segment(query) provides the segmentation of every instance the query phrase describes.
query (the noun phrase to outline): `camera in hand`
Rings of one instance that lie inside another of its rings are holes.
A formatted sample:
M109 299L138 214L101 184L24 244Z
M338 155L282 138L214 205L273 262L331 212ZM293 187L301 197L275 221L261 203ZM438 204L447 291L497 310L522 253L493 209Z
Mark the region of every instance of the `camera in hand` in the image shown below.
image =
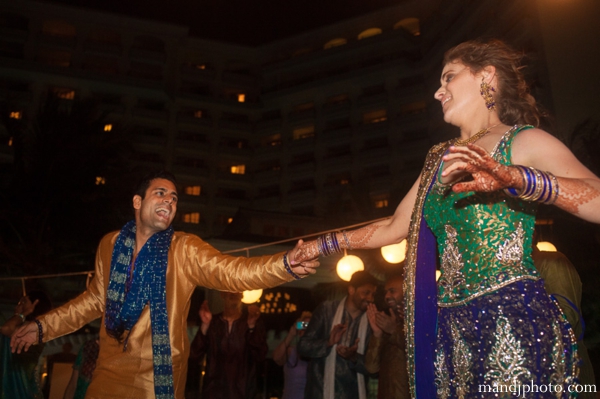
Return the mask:
M308 326L308 322L306 321L298 321L296 324L297 331L298 330L303 330L307 328Z

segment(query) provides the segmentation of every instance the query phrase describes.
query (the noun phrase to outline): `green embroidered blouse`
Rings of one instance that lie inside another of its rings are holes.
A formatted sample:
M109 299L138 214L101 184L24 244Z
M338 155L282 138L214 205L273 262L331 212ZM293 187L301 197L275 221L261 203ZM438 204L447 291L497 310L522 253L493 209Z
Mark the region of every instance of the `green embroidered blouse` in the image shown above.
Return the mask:
M441 185L438 177L433 184L424 205L424 216L428 225L436 236L440 260L441 275L438 281L438 305L444 307L461 305L476 297L496 290L515 281L525 279L539 279L531 258L532 242L537 204L510 197L501 190L490 193L453 193L450 186ZM511 146L513 138L518 132L532 126L514 126L504 134L492 153L493 158L503 164L511 164Z

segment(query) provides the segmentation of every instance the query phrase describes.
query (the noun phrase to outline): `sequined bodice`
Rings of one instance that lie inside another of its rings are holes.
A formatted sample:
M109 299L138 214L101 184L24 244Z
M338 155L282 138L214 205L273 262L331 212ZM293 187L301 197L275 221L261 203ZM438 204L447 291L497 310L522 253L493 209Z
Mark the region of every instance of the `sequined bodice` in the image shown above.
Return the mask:
M444 186L436 179L425 201L424 208L424 216L428 225L436 235L442 274L438 281L438 305L443 306L453 306L461 304L473 298L495 290L514 281L526 278L537 279L537 274L531 258L532 235L534 229L536 204L522 201L505 195L502 190L490 193L453 193L449 186ZM510 147L514 136L524 127L513 127L503 136L492 155L501 164L510 164Z

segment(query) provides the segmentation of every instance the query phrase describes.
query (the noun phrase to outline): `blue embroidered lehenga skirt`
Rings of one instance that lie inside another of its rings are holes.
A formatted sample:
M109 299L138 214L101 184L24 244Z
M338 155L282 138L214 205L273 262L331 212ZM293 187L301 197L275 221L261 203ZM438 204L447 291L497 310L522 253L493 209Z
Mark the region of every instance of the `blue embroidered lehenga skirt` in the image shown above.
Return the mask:
M521 280L483 296L478 297L461 306L439 308L434 370L437 399L456 398L569 398L577 373L576 339L558 305L546 293L542 280Z

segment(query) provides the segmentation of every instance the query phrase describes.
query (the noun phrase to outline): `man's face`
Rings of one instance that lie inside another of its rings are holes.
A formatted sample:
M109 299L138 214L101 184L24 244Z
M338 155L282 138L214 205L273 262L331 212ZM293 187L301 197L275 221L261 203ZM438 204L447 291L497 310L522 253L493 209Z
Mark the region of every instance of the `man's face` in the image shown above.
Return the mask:
M220 292L225 307L237 306L241 303L243 295L243 293L225 292Z
M133 199L133 204L136 215L136 221L138 229L148 229L151 234L165 230L170 226L174 219L176 213L178 196L174 184L169 180L157 178L152 180L143 199L139 195L135 195Z
M385 287L385 294L384 298L386 302L390 308L395 309L397 305L403 304L403 278L396 277L391 279L386 282Z
M355 287L350 286L348 290L350 298L356 308L362 311L366 310L368 304L374 302L374 295L376 291L377 287L372 284L366 284L361 286L355 288Z

